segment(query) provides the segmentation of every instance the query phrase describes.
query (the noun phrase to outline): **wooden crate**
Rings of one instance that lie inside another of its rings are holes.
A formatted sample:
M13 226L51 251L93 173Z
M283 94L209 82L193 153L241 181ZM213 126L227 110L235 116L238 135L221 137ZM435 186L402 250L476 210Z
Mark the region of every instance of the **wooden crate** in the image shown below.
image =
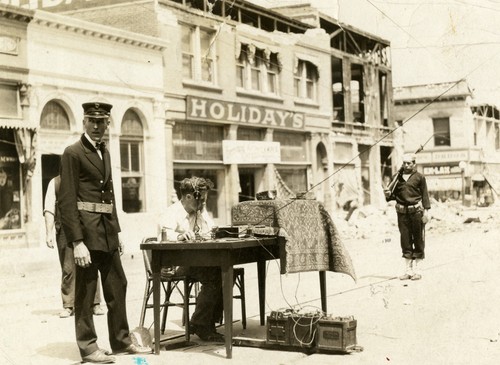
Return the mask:
M317 324L320 316L314 315L306 315L290 314L279 312L274 312L269 316L267 318L267 343L287 346L309 348L314 347L316 342Z
M317 334L316 345L319 350L324 350L345 352L349 352L355 349L357 344L356 332L357 322L353 317L322 317L317 324Z

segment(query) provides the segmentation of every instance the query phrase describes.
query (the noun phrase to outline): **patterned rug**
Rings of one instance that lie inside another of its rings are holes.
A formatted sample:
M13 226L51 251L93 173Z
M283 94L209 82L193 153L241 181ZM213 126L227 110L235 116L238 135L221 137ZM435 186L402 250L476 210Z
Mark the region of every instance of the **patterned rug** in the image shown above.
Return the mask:
M329 271L347 274L356 280L356 275L350 256L340 238L337 230L329 214L321 203L315 200L295 199L297 200L267 200L242 202L232 208L232 225L247 225L254 226L254 231L271 227L279 229L277 234L286 238L285 272L290 273L312 271Z

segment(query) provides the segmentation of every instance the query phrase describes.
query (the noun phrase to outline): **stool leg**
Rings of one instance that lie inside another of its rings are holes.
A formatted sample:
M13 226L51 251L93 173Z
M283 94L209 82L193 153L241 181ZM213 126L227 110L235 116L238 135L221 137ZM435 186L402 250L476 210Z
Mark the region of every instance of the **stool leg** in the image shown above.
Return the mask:
M145 320L146 306L148 301L151 294L151 290L150 292L151 286L151 281L148 279L146 282L145 290L144 295L142 307L141 312L139 327L143 327Z
M241 307L242 321L242 325L243 329L246 329L246 307L245 288L244 277L244 273L242 273L240 277L240 293Z
M185 339L188 343L190 339L189 322L189 313L190 293L191 287L188 279L184 279L184 298L183 321L185 328Z
M167 288L165 292L165 299L163 307L163 313L161 327L161 334L164 334L166 326L166 321L169 307L170 297L172 293L173 289L172 287L172 283L169 281L167 284Z

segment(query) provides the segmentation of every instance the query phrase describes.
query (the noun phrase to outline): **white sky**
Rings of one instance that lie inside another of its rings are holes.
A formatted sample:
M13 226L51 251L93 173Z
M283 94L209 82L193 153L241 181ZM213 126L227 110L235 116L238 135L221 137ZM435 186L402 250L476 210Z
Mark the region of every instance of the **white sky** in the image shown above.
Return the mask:
M280 6L299 3L310 3L319 10L345 23L391 41L394 86L410 85L454 81L465 78L477 96L482 99L500 106L500 0L320 0L302 1L298 0L249 0L263 7Z

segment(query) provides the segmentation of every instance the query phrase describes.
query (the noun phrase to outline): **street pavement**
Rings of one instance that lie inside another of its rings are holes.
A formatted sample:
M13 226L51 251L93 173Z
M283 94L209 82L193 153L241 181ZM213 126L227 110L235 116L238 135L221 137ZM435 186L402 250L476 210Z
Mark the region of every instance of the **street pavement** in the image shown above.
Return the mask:
M226 359L224 345L205 344L193 336L191 346L162 352L158 355L151 354L138 356L128 355L118 357L117 364L138 365L170 364L175 365L216 364L317 365L328 364L365 365L384 364L408 365L447 364L470 364L491 365L500 363L500 344L498 340L500 329L500 288L498 284L500 273L500 248L499 241L500 225L472 223L464 226L462 231L436 235L427 233L427 257L424 262L423 279L419 281L401 281L396 278L403 268L397 230L393 234L362 239L344 241L353 261L358 278L357 283L344 274L327 273L328 313L334 316L353 316L357 321L357 342L364 350L347 354L331 354L294 352L235 346L232 359ZM35 249L0 249L0 282L2 293L0 297L0 364L41 364L54 365L80 364L80 358L75 341L74 317L61 319L57 316L62 306L59 292L60 270L56 251L43 247ZM304 313L314 312L320 309L318 274L313 272L297 274L280 275L277 261L270 261L267 268L266 312L294 307ZM138 326L145 283L145 277L142 256L137 244L128 243L128 249L122 257L128 280L127 311L131 329ZM258 325L257 278L255 265L245 265L248 329L243 331L240 320L234 324L235 336L265 338L266 328ZM100 347L108 349L106 316L97 316L95 320ZM181 310L173 309L169 314L167 328L181 331ZM239 301L234 300L234 320L241 319ZM152 314L152 309L147 313L146 326L151 326Z

